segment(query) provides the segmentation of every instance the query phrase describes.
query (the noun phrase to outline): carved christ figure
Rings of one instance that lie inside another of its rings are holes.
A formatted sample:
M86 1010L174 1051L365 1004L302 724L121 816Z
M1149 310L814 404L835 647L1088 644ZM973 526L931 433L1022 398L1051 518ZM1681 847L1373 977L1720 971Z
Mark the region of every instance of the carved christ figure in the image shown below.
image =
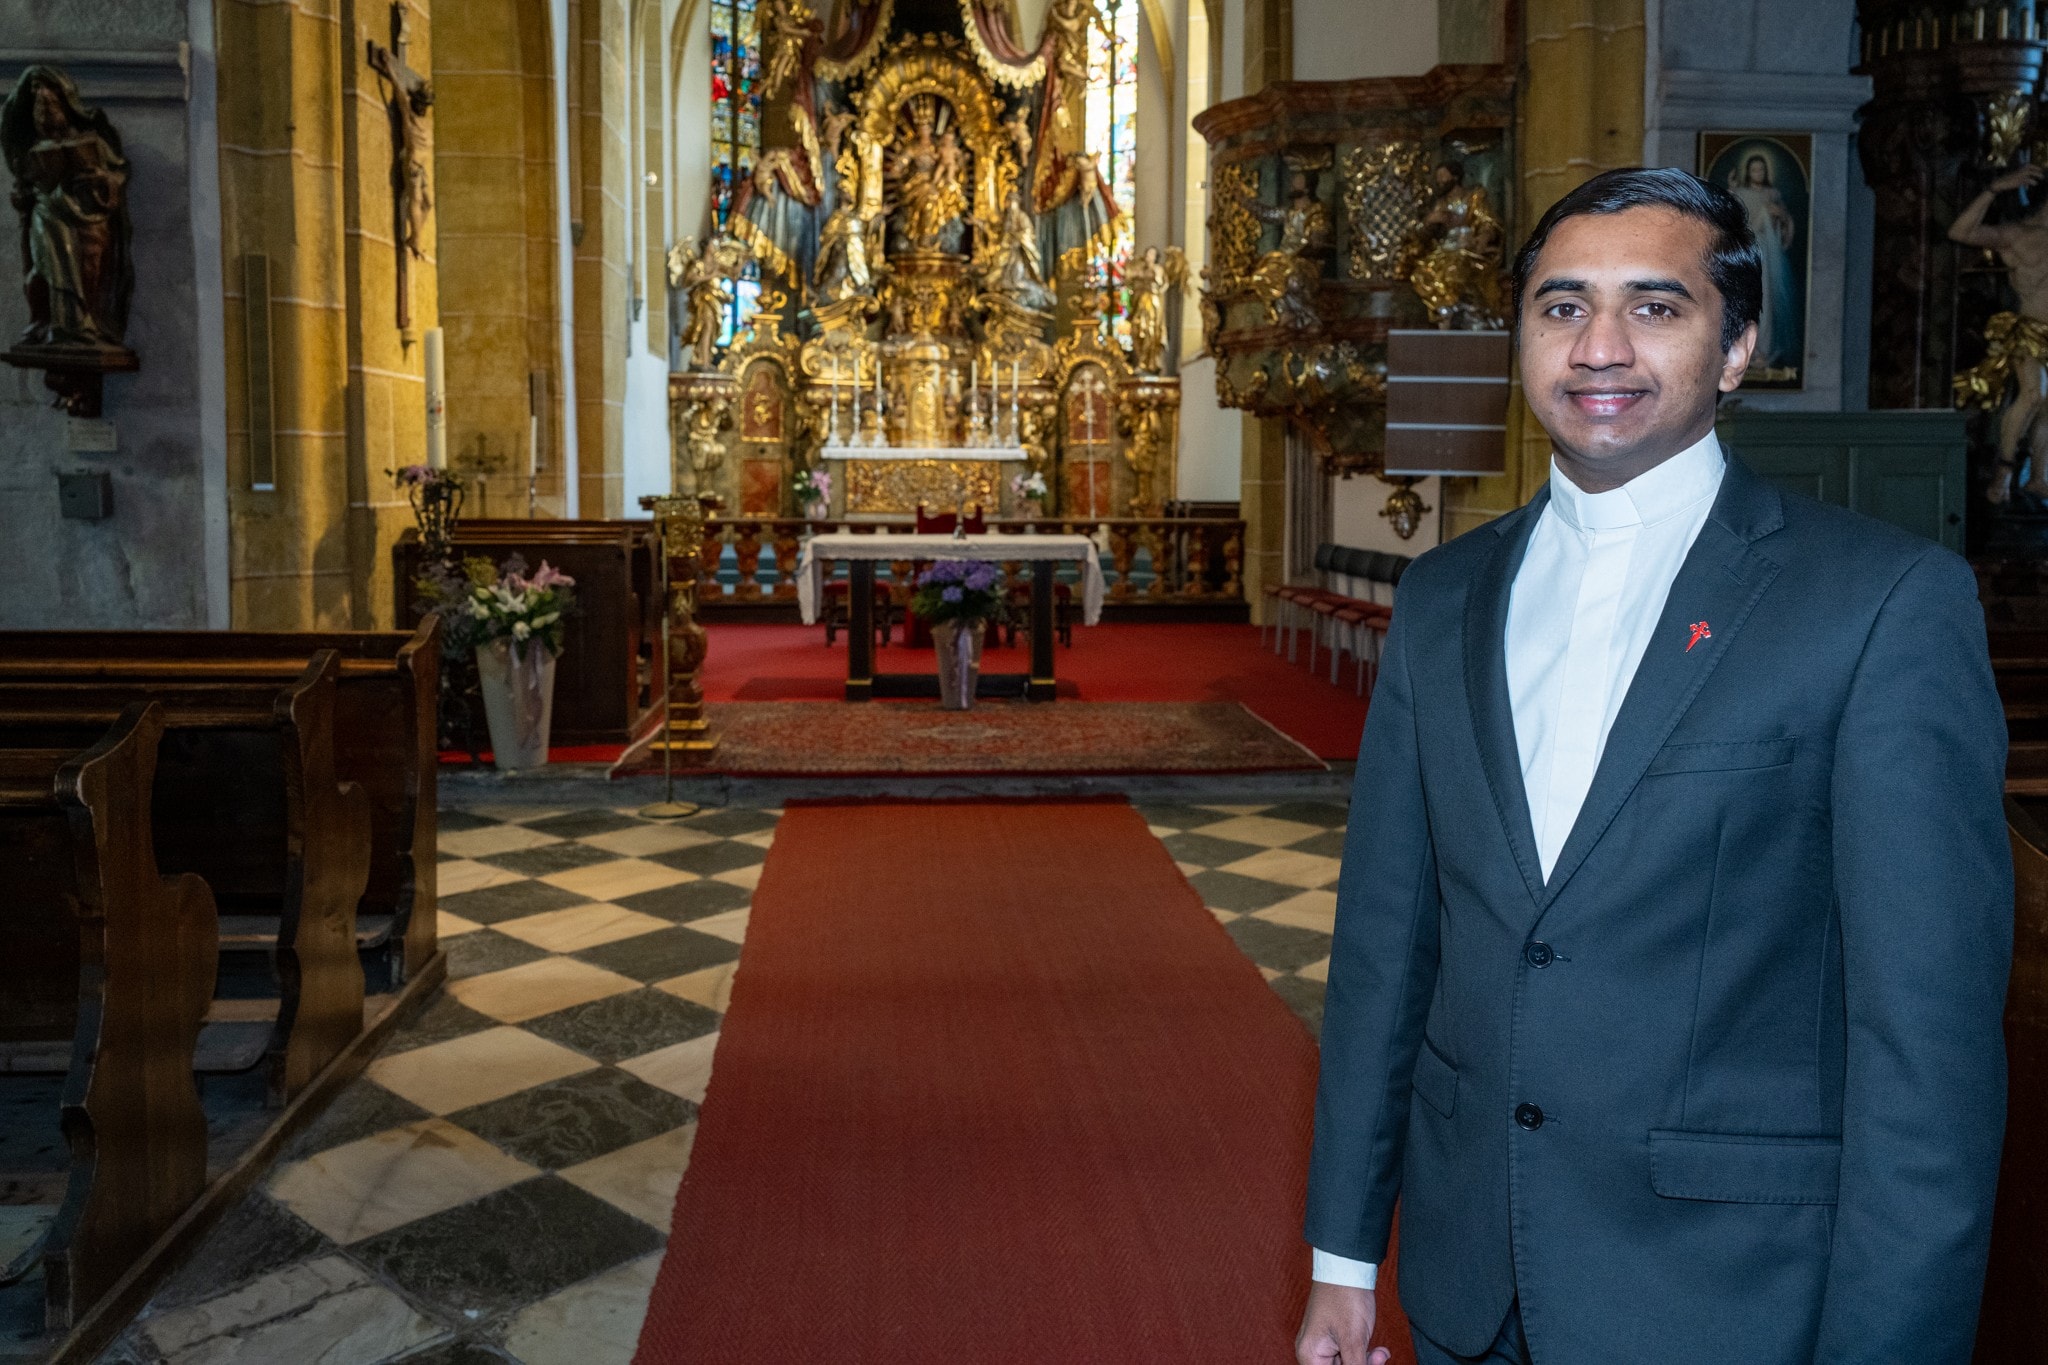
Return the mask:
M23 347L121 349L133 281L125 193L128 171L118 135L102 112L84 107L70 78L54 68L33 65L24 72L0 114L0 149L13 176L12 204L22 218L21 249L31 322L20 339Z
M1959 388L1978 375L1983 392L1975 396L1987 407L2004 406L2000 416L1998 475L1986 493L1991 503L2005 503L2023 448L2031 452L2032 469L2024 491L2036 497L2048 498L2048 206L2018 221L1989 226L1985 220L1999 192L2037 188L2044 176L2043 166L2027 165L1998 178L1963 210L1948 231L1951 239L1963 245L1997 252L2020 304L2018 313L1997 313L1986 326L1991 352L1981 365L1957 378Z
M399 242L396 265L398 291L397 322L402 330L410 326L410 259L424 259L427 253L426 223L433 204L427 162L430 133L426 122L433 104L433 92L427 79L407 64L409 42L405 5L392 4L392 46L388 49L373 41L367 44L366 62L390 87L388 102L391 125L395 213Z

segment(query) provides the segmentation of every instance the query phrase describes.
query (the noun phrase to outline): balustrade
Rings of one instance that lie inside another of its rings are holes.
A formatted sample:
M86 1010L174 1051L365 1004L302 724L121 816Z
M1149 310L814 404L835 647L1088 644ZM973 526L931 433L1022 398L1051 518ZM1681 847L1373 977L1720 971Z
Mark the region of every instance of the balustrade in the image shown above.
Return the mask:
M1104 552L1108 600L1120 604L1224 605L1244 602L1241 575L1245 522L1220 518L1159 517L1113 519L1057 518L993 520L987 524L993 534L1080 534L1090 536ZM701 603L717 607L766 606L792 604L796 597L796 569L804 539L819 532L892 533L909 531L911 522L854 522L834 519L714 517L707 522L703 552L704 577L698 589ZM899 601L908 596L909 561L890 564L888 576Z

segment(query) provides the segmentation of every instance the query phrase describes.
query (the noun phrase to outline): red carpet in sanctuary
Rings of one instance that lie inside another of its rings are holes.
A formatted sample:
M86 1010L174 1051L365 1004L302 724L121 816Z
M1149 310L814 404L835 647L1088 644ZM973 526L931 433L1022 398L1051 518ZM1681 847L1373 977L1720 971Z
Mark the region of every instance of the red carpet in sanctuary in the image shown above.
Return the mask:
M901 1365L1032 1365L1096 1361L1285 1362L1307 1289L1308 1254L1299 1237L1316 1061L1313 1042L1186 883L1136 812L1119 802L791 805L765 863L667 1251L636 1356L637 1365L779 1365L804 1360ZM1413 1362L1389 1285L1380 1296L1403 1362Z
M1056 667L1062 700L1142 702L1239 702L1322 759L1355 760L1367 705L1354 691L1352 666L1347 655L1338 686L1330 684L1326 653L1315 671L1274 654L1253 625L1176 623L1119 623L1075 628L1073 646L1056 650ZM701 682L711 702L828 701L842 697L847 658L845 634L827 647L821 627L716 623L709 627L709 650ZM880 672L934 672L933 652L894 643L878 650L876 666ZM1023 671L1029 656L1021 636L1017 646L991 650L984 664L986 672Z

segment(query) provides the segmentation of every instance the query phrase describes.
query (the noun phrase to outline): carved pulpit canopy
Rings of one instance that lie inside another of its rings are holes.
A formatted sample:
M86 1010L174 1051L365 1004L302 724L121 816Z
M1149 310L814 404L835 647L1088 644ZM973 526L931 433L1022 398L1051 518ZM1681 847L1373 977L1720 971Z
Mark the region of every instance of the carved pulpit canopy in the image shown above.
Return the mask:
M11 203L20 218L20 255L31 324L1 358L16 366L42 370L59 406L76 416L99 416L103 374L137 369L137 355L123 344L134 283L127 198L129 171L119 135L104 113L85 104L70 77L54 66L28 66L0 109L0 150L12 179Z
M1204 271L1203 312L1206 346L1215 359L1219 400L1226 406L1290 420L1336 473L1379 472L1384 448L1387 338L1393 328L1488 329L1503 321L1502 257L1512 224L1512 72L1499 65L1438 66L1426 76L1337 82L1283 82L1207 110L1194 123L1211 145L1210 266Z

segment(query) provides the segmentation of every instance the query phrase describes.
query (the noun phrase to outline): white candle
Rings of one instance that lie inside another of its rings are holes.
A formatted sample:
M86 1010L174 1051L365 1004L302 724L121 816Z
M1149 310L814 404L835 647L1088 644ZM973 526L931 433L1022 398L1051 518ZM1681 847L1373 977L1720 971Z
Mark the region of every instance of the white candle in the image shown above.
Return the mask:
M841 361L839 355L836 351L833 355L833 382L830 426L826 444L830 446L839 443L839 389L841 377Z
M537 414L530 414L529 419L528 462L529 478L537 477L541 469L539 453L539 418Z
M439 327L426 330L424 353L426 416L426 444L427 464L434 469L446 469L445 383L443 353L443 332Z

